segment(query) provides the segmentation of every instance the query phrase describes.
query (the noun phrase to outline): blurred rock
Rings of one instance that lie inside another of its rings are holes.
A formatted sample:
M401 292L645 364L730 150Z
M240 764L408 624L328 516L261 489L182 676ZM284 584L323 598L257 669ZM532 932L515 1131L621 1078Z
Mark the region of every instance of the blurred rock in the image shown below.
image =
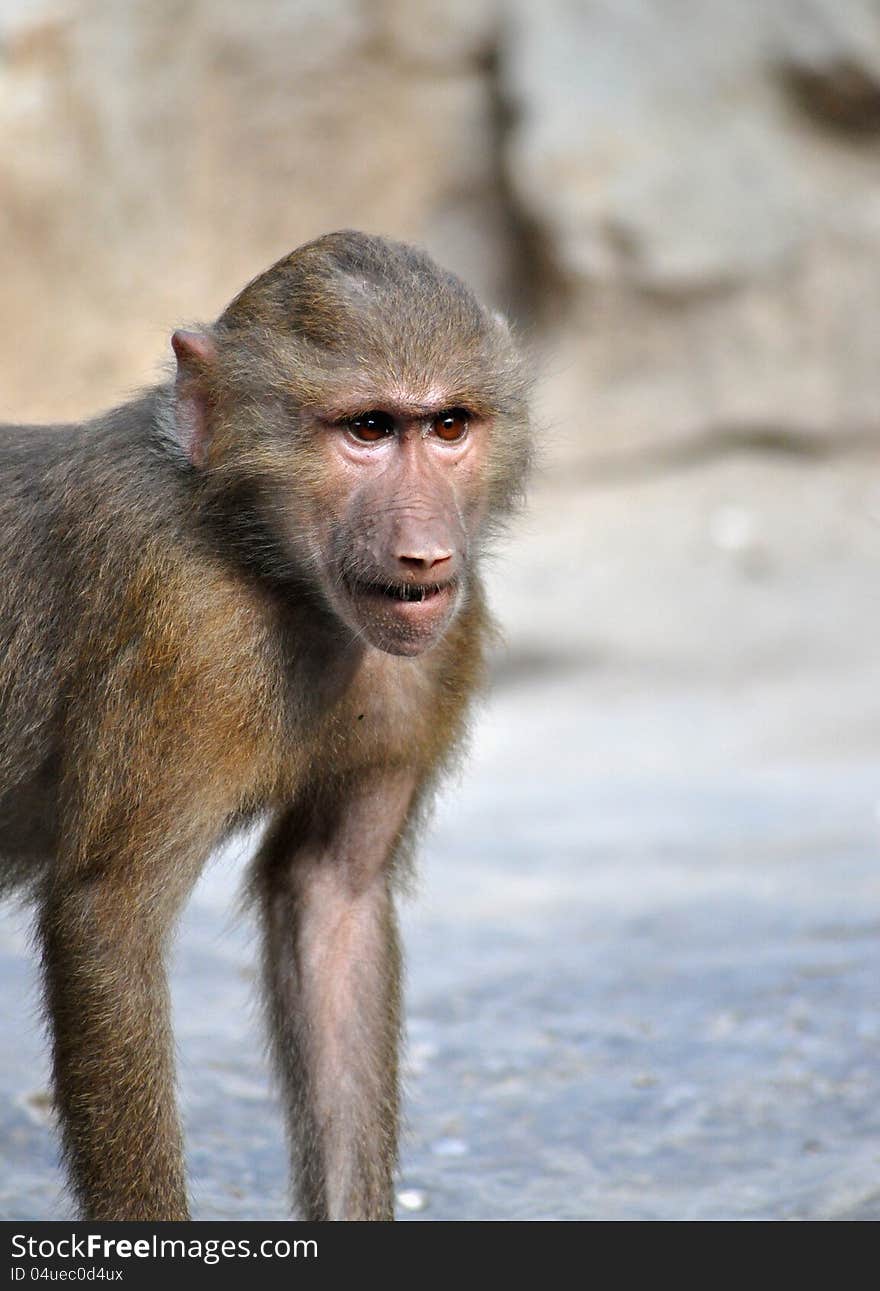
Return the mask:
M880 211L872 140L880 125L880 11L871 0L742 0L623 1L478 0L290 2L139 0L115 8L85 0L6 0L0 9L0 225L5 253L0 305L6 343L0 356L3 414L36 417L84 413L153 376L173 323L214 314L247 278L303 239L332 227L354 225L420 240L504 309L533 308L538 344L548 352L543 404L560 464L632 457L648 447L757 427L793 429L831 440L876 433L880 401L872 318L880 287Z
M249 5L151 0L113 7L78 0L64 7L6 1L0 88L0 230L5 248L0 307L7 342L0 357L2 415L35 418L85 414L153 376L174 322L215 314L244 282L293 246L332 227L357 226L426 242L437 255L472 279L483 293L504 304L511 276L504 210L499 198L492 81L485 64L492 12L487 6L434 7L415 25L403 6L339 0L327 5L256 0ZM418 43L437 52L436 66L414 51Z
M602 481L581 477L577 499L550 486L535 491L529 514L516 526L501 555L489 566L490 598L517 653L502 675L510 685L542 675L560 677L578 668L656 687L686 678L691 686L738 683L816 668L828 676L829 704L840 672L853 681L873 667L880 630L880 600L874 590L880 558L877 469L874 457L847 456L824 463L801 457L742 452L686 469L645 472ZM868 718L858 739L872 740Z
M875 131L880 127L880 32L876 5L870 0L846 0L841 4L799 6L793 11L789 8L790 20L784 27L780 44L780 64L789 73L792 88L798 95L805 110L812 112L820 123L846 130Z
M507 151L512 188L557 279L556 301L547 300L548 316L559 325L550 347L555 378L548 382L547 419L569 425L579 413L562 455L569 459L636 453L647 445L705 431L765 426L796 427L831 439L842 432L876 432L880 409L876 348L870 339L880 284L880 214L872 139L863 133L831 134L816 117L870 121L877 112L875 71L880 57L880 10L867 0L728 4L725 0L693 0L670 7L657 0L602 0L574 7L560 0L539 7L515 0L502 68L515 120Z
M375 0L373 7L377 12L377 23L388 45L404 66L421 65L437 74L454 74L461 71L461 64L478 64L490 59L496 47L503 0L420 0L416 7L411 0Z

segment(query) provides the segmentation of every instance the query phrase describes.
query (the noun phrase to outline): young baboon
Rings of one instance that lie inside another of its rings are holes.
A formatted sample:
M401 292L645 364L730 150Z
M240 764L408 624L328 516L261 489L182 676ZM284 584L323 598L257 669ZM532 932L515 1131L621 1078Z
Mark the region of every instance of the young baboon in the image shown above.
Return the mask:
M7 881L27 888L37 902L57 1106L71 1183L84 1217L105 1220L177 1220L188 1216L164 963L168 934L209 853L232 829L261 816L269 820L251 880L263 921L265 982L274 1056L284 1094L300 1214L309 1219L392 1219L398 1114L399 957L392 887L433 785L458 748L469 700L482 679L489 622L478 574L484 539L521 490L529 458L526 376L507 324L484 310L461 282L411 246L342 231L302 246L249 284L210 328L173 335L176 377L83 426L0 427L0 844Z

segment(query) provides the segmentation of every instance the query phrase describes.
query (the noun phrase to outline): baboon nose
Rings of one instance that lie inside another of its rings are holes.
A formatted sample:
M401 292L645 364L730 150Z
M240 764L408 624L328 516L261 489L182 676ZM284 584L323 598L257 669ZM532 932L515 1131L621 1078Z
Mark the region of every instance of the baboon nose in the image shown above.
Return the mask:
M439 546L435 548L428 548L418 554L399 553L397 558L401 565L412 571L423 572L434 570L440 572L440 567L452 560L453 554L451 550Z

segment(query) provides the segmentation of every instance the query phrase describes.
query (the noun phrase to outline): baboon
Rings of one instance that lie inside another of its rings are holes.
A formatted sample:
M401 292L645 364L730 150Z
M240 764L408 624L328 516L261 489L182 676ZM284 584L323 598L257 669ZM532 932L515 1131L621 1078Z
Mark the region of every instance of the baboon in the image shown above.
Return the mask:
M491 626L479 577L484 540L521 492L529 460L528 374L508 324L482 307L468 288L413 247L350 231L328 234L293 251L244 288L212 326L172 335L177 372L136 399L83 425L0 427L0 845L5 879L36 900L56 1103L70 1183L82 1216L95 1220L180 1220L188 1217L164 961L170 932L207 856L232 830L263 818L267 823L249 883L261 916L267 1016L291 1143L298 1214L307 1219L392 1219L398 1124L399 951L393 895L434 786L458 758L469 701L482 681Z

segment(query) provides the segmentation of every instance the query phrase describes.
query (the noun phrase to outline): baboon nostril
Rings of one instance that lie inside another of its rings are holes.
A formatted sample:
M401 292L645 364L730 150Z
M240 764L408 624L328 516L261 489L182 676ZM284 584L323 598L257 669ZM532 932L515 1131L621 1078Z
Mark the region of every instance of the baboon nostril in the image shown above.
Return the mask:
M443 549L436 549L420 555L406 554L398 554L398 559L401 564L411 569L420 570L427 570L435 568L451 560L453 552Z

